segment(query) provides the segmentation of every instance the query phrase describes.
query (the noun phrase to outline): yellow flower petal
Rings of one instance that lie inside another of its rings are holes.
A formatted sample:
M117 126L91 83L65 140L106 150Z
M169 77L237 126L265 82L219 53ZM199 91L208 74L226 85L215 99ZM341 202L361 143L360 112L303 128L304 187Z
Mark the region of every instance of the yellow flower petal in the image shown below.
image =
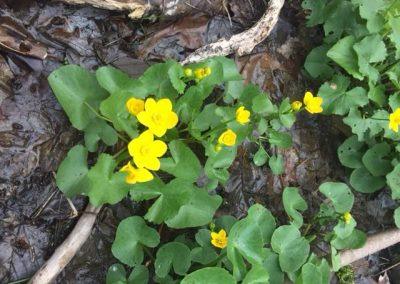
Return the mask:
M156 107L157 105L156 101L152 98L148 98L145 103L145 111L150 111Z
M166 125L168 129L170 129L176 126L178 122L178 117L176 113L172 112L168 113L166 120L167 124Z
M166 111L171 111L172 109L172 104L170 100L168 99L160 99L157 103L157 107L163 111L168 112Z
M221 144L228 146L232 146L235 145L236 141L236 134L230 129L228 129L220 135L218 139L218 143Z
M141 161L143 163L143 167L144 167L150 170L157 171L160 169L160 161L155 157L146 157L145 159Z
M138 114L142 111L144 110L144 102L143 100L134 98L130 98L126 103L126 107L129 113L136 116Z
M123 166L120 170L120 172L124 172L127 173L125 180L127 182L125 183L134 184L138 182L145 182L149 181L153 179L153 176L148 170L144 169L137 169L132 166L130 162L127 163L127 164Z
M250 120L250 111L246 110L244 106L240 106L236 111L236 121L241 124L243 125L249 122Z
M312 93L308 91L309 92L306 92L303 99L303 103L306 105L312 100L313 96L313 95Z
M151 147L152 151L152 154L157 157L161 157L162 156L166 153L167 149L167 144L162 141L158 140L157 140L153 142Z
M302 106L302 102L298 101L295 101L291 103L291 106L292 110L297 111L299 111L300 110Z

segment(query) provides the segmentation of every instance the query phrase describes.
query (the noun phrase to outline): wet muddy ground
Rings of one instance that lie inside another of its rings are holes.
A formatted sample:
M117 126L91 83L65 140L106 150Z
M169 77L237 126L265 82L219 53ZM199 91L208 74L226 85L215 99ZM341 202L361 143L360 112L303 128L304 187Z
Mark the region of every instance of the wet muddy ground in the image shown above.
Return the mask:
M182 59L200 46L241 31L256 21L264 9L264 1L235 0L229 1L227 9L204 10L194 7L186 14L174 19L161 20L155 15L134 23L122 12L113 12L87 7L77 7L51 1L12 1L0 0L0 236L0 284L31 277L72 229L78 217L74 209L81 211L88 200L82 197L72 200L73 206L55 186L54 173L68 150L82 138L71 126L48 86L46 78L52 70L65 63L79 64L91 70L108 63L137 77L152 62L167 58ZM242 217L250 205L256 202L264 204L281 220L285 220L281 202L281 192L285 186L300 186L309 204L307 214L311 215L317 211L322 200L316 191L320 183L329 180L346 181L346 174L336 158L336 149L346 136L339 119L301 114L292 130L294 147L281 153L286 157L286 169L283 175L274 177L267 167L257 168L251 162L255 149L250 145L243 145L231 170L231 177L227 185L219 190L225 200L220 212ZM250 55L235 59L246 80L257 84L277 101L285 97L300 98L306 89L314 89L301 70L306 53L320 40L320 31L305 28L304 15L297 1L287 1L273 34ZM100 214L90 238L78 254L57 279L57 283L103 283L108 266L116 262L109 251L118 221L140 210L136 204L125 200L120 204L104 208ZM394 205L386 191L370 196L358 195L354 213L360 227L370 234L392 226L391 216ZM398 261L398 246L357 263L358 283L373 283L371 277ZM391 268L389 276L395 284L399 271ZM322 244L316 248L322 255L326 249Z

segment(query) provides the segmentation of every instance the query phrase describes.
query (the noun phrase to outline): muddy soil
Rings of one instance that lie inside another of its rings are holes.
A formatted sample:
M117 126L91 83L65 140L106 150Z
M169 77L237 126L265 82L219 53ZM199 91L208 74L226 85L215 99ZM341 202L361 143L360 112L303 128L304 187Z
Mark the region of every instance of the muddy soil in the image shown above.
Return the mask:
M68 201L55 185L54 173L68 150L83 138L71 126L48 86L46 78L58 66L68 63L79 64L91 70L108 63L136 77L152 62L168 58L181 60L200 46L241 31L255 22L264 9L264 1L233 0L228 3L227 9L204 10L194 7L185 15L175 19L161 20L155 15L139 22L132 22L126 14L85 7L75 7L52 1L12 1L0 0L0 233L0 284L28 278L40 267L71 230L87 201L83 196ZM219 190L225 201L219 213L228 213L242 218L250 206L256 202L264 204L281 220L286 221L281 204L281 192L285 186L299 186L310 205L306 214L313 215L323 200L316 192L319 184L327 180L346 181L346 173L337 160L336 149L345 138L346 131L336 118L301 114L292 130L294 147L282 153L287 161L284 175L274 176L267 167L256 168L251 162L256 149L251 145L243 145L231 170L231 177L227 185ZM315 90L301 69L306 53L321 39L319 30L306 29L304 16L298 1L287 1L273 34L250 55L235 59L246 80L257 84L276 101L286 97L300 99L305 90ZM104 208L100 214L90 238L78 254L57 279L57 283L104 283L106 269L116 261L111 254L110 249L116 227L121 219L141 211L137 204L125 199L121 204ZM390 215L395 206L387 191L372 196L358 195L354 213L361 229L371 234L392 226ZM385 268L395 263L398 253L396 247L361 261L356 265L357 283L374 283L371 277ZM388 272L394 284L400 278L395 268ZM315 248L320 255L327 252L322 242Z

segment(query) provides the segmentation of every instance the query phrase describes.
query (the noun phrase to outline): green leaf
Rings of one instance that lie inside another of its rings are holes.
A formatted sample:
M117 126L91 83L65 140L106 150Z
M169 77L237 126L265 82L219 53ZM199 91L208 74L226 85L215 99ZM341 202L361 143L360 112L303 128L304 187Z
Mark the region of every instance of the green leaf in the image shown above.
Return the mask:
M216 113L216 109L219 107L214 103L206 105L199 115L195 118L191 125L191 128L202 132L207 130L211 127L212 128L219 124L220 122L220 118Z
M284 225L277 228L272 235L271 244L272 249L277 253L280 254L284 251L286 245L295 240L301 237L301 236L300 232L296 226L292 225Z
M337 182L325 182L319 186L319 191L324 194L328 198L329 198L335 208L336 212L343 214L343 213L351 211L354 201L354 196L349 188L346 184Z
M326 18L326 13L325 8L328 0L306 0L302 1L302 8L306 10L310 10L311 13L307 16L307 26L309 27L324 23L324 22Z
M391 151L390 145L384 142L375 145L366 152L363 157L362 160L365 167L373 176L381 176L385 175L391 171L393 167L390 160L385 159Z
M211 196L204 190L196 187L189 181L182 179L174 179L166 185L160 185L157 187L152 187L136 190L133 193L131 190L131 197L136 197L143 198L143 190L146 192L147 200L159 196L150 208L145 216L145 219L151 222L158 224L165 222L170 228L181 228L202 226L210 222L217 208L218 208L222 201L221 197L217 195Z
M96 114L90 110L89 106L97 111L99 105L102 100L106 99L108 95L106 91L100 87L94 74L79 66L75 65L67 65L59 68L51 73L48 79L50 85L59 102L68 116L73 126L79 130L84 130L89 123L94 119L96 119Z
M204 265L208 264L214 261L218 258L218 256L214 249L210 247L197 247L191 250L191 258L192 262L196 262L201 264Z
M387 123L387 121L382 121L380 117L381 115L380 111L377 111L372 118L366 118L362 117L360 111L356 109L351 109L347 117L343 119L343 122L351 127L353 133L357 135L359 141L364 141L368 138L372 138L378 134L383 130Z
M353 188L359 192L366 193L372 193L377 191L384 187L386 183L385 179L382 177L376 177L372 176L370 172L364 167L360 167L362 168L355 169L352 173L350 177L350 183Z
M174 108L179 117L180 121L181 121L187 124L191 121L195 119L200 111L203 101L206 97L205 90L200 86L192 86L187 89L186 93L177 100L175 108Z
M268 244L270 243L272 235L275 229L276 225L275 219L274 218L270 211L261 205L259 204L253 204L248 210L248 214L246 218L247 219L253 222L259 229L262 235L263 243Z
M396 47L397 51L396 54L396 58L400 58L400 18L398 17L390 17L388 23L389 24L391 33L390 33L389 37Z
M329 49L329 45L323 45L315 48L308 54L305 61L304 66L308 73L315 79L317 78L326 79L331 77L333 73L333 70L328 64L330 60L327 56L327 52ZM307 1L303 1L303 3L305 2Z
M298 188L292 187L286 187L284 190L282 197L284 208L287 214L291 217L293 221L291 223L297 227L298 228L300 228L303 224L303 218L301 214L297 211L303 211L307 209L307 204L300 194Z
M334 272L337 272L341 267L340 255L338 254L336 249L332 246L331 247L331 258L332 268Z
M292 146L292 139L290 134L283 132L279 132L271 129L268 134L269 134L269 143L277 146L284 149L289 148Z
M103 115L111 120L116 130L125 132L132 138L136 137L138 133L137 130L137 122L136 118L129 114L126 108L126 103L130 98L134 98L141 99L145 97L147 92L146 90L138 85L135 89L132 85L132 91L118 91L114 92L111 96L102 102L100 106L100 110Z
M394 212L394 220L397 227L400 228L400 207L398 207Z
M345 115L353 108L366 105L368 102L367 92L361 87L356 87L346 92L347 89L351 81L346 77L340 75L336 75L330 83L325 83L321 86L317 95L323 98L323 102L322 106L325 114L330 114Z
M364 143L358 141L357 136L353 135L345 140L339 147L338 150L338 156L341 163L343 165L350 168L359 168L363 166L362 159L363 153L362 148L364 147Z
M390 4L388 3L391 1L379 0L352 0L352 3L359 5L359 8L360 16L365 19L369 19L375 16L378 12L383 10L387 8Z
M279 256L275 253L269 250L268 256L266 258L263 263L263 265L267 271L268 271L270 280L268 281L272 284L283 284L284 282L284 274L281 269L279 263Z
M174 68L175 65L180 63L172 61L166 61L168 62L155 64L149 67L139 79L146 88L149 94L154 94L157 98L166 97L172 99L177 98L178 92L174 87L171 82L171 75L176 75L174 71L169 72L170 67Z
M364 76L359 72L358 62L357 55L354 50L353 47L356 41L354 36L347 36L338 41L328 52L327 55L330 58L343 68L356 79L362 80Z
M266 116L270 115L276 112L276 108L272 103L267 94L263 93L260 93L252 99L252 109L254 113L257 113L261 115Z
M143 265L138 265L136 266L135 266L130 275L128 279L128 284L147 284L148 282L149 276L149 272L147 267Z
M215 220L215 224L217 228L222 229L224 229L229 235L230 230L234 224L238 220L234 217L229 215L222 215Z
M229 177L229 173L227 170L231 165L236 157L237 147L223 147L219 152L215 153L215 150L208 158L204 167L205 172L207 176L212 179L217 179L223 183L227 181ZM215 147L212 144L211 147Z
M177 90L179 94L183 94L186 86L185 82L181 79L184 77L184 73L182 65L176 62L173 62L168 70L168 75L171 81L173 87Z
M334 227L334 231L338 238L343 239L348 238L352 233L357 224L353 217L352 217L348 223L347 223L342 220L339 220L338 224Z
M296 119L296 117L294 113L292 112L291 108L291 104L289 98L285 98L281 103L279 107L279 117L280 121L284 127L289 128L293 125Z
M208 268L203 268L189 274L182 280L181 284L235 284L236 282L232 275L229 272L222 268L216 267L206 267Z
M101 87L108 91L112 95L120 91L128 91L134 93L137 89L139 85L144 91L144 86L142 86L138 80L133 79L129 77L130 76L122 71L111 66L104 66L97 69L96 74L96 78Z
M158 249L154 266L155 266L155 272L159 277L163 278L167 276L172 266L176 274L181 275L185 275L191 264L190 252L189 248L185 245L181 243L177 242L171 242L162 246Z
M114 174L114 170L116 166L116 163L112 156L102 153L99 157L96 164L91 168L87 174L88 186L87 194L89 197L90 203L95 206L99 206L106 203L115 204L120 201L126 196L130 189L130 185L125 182L125 173L118 172Z
M269 166L271 169L274 175L278 175L283 173L284 171L284 169L285 163L282 155L278 154L277 156L271 156L269 160Z
M358 58L359 71L364 75L368 76L370 81L374 83L378 80L379 76L379 72L370 64L373 63L381 62L386 59L387 54L386 47L380 35L376 34L374 35L366 36L359 42L354 44L353 48L357 54Z
M212 60L217 62L221 64L223 73L223 80L224 82L241 80L243 79L240 73L239 72L235 62L235 60L222 56L218 56L220 57L215 57L210 60Z
M249 272L248 272L243 280L242 284L262 284L269 283L269 275L267 271L263 266L259 265L253 265Z
M211 231L207 229L199 229L199 230L195 235L195 239L198 244L202 247L211 247Z
M111 266L110 266L107 272L106 279L106 284L123 284L127 283L126 278L126 272L124 267L120 264L115 264Z
M365 243L367 238L365 233L357 229L354 229L350 235L348 237L344 238L340 238L337 236L331 241L331 245L332 245L337 249L339 250L344 249L352 249L361 248Z
M243 80L239 80L237 81L228 81L226 85L224 97L224 102L228 103L232 103L233 101L234 100L239 99L244 89L244 87Z
M63 160L58 169L56 177L56 183L58 187L67 197L71 198L78 194L84 193L87 189L86 182L86 175L88 171L87 164L87 159L88 151L83 145L77 145L72 148L69 151L66 158Z
M400 197L400 164L397 164L393 170L392 172L391 172L387 175L386 176L387 183L391 189L392 193L392 198L395 199L399 199Z
M368 93L368 98L372 101L374 102L380 107L384 106L386 103L385 87L383 85L380 85L371 87Z
M95 152L97 149L97 145L100 140L104 141L105 145L111 146L115 144L118 140L118 136L116 131L109 125L103 120L93 120L87 127L85 130L84 141L85 139L85 144L87 148L90 152Z
M268 157L269 157L267 153L261 144L258 150L255 154L253 158L253 161L256 166L262 166L268 161Z
M133 216L122 220L118 226L115 239L112 246L112 252L115 257L121 262L130 266L134 266L142 263L143 259L143 246L154 248L158 245L160 241L159 236L156 230L152 228L148 227L142 218L138 216Z
M169 143L168 146L172 158L165 158L161 159L161 170L162 170L179 178L186 179L190 181L196 181L202 169L201 165L197 157L187 145L179 140L174 140Z
M305 238L301 237L293 240L286 244L285 245L282 252L279 255L279 263L282 270L288 273L294 272L298 270L306 261L308 257L310 250L310 246L308 242Z

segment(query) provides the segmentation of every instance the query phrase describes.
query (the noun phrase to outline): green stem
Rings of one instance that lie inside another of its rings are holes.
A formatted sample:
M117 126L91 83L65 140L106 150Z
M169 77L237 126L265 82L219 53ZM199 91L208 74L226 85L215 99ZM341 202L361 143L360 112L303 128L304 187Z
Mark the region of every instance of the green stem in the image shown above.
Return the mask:
M226 252L222 253L218 256L218 258L213 261L210 262L204 265L204 267L210 267L214 266L226 256Z
M143 248L146 254L150 257L153 262L155 262L155 259L149 249L145 246L143 246Z
M120 134L122 133L116 132L118 137L122 140L127 143L130 141L128 140L123 136Z
M89 103L85 102L84 103L97 117L107 121L110 122L111 122L113 121L107 118L108 117L103 116L96 111Z

